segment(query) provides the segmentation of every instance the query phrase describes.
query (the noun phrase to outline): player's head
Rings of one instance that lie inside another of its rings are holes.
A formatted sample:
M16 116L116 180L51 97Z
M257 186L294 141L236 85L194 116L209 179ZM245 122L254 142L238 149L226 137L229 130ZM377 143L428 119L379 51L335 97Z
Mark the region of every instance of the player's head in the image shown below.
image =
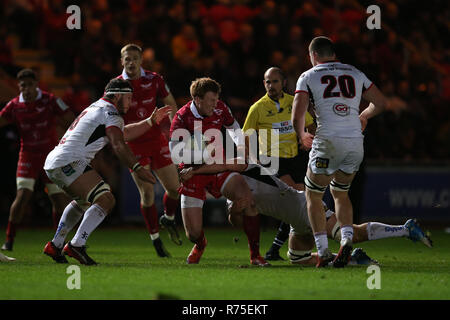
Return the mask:
M266 91L270 98L277 100L282 97L283 93L283 88L286 84L286 80L285 76L283 72L280 68L276 67L271 67L265 72L263 81Z
M140 74L140 70L142 62L142 52L143 52L141 47L135 44L126 44L121 50L121 62L128 76L132 79L139 78Z
M19 72L18 71L17 77L19 89L26 103L27 102L34 101L36 98L38 93L37 92L37 88L38 82L36 74L33 70L29 69L24 69Z
M336 58L335 50L333 42L329 38L322 36L314 38L311 42L309 46L309 52L311 64L314 66L318 64L318 63L335 60Z
M133 88L129 81L120 78L116 78L109 81L105 88L105 95L104 97L111 101L116 107L121 114L127 113L131 103Z
M190 90L191 95L195 103L197 109L201 116L212 116L215 108L217 104L221 90L220 84L216 81L207 77L199 78L195 80L191 83Z

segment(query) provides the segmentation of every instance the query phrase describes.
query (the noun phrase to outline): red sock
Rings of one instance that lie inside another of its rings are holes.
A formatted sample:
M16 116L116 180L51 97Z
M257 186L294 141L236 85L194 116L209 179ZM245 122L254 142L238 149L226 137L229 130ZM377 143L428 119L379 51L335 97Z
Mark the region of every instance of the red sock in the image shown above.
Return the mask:
M154 234L158 232L159 231L158 218L158 214L155 205L153 205L150 207L143 207L141 204L141 212L144 218L146 224L147 230L148 230L150 234Z
M206 244L206 240L203 229L201 232L201 235L197 239L193 241L191 239L191 242L195 243L197 245L198 249L203 250L205 248Z
M165 214L168 216L175 216L179 204L179 200L177 199L173 199L168 196L166 192L163 197L163 202Z
M259 250L260 228L260 218L259 214L255 216L248 216L244 215L243 220L243 227L248 239L249 246L251 259L257 258L260 254Z
M8 222L6 233L6 241L10 241L13 242L16 235L16 226L13 222L9 221Z

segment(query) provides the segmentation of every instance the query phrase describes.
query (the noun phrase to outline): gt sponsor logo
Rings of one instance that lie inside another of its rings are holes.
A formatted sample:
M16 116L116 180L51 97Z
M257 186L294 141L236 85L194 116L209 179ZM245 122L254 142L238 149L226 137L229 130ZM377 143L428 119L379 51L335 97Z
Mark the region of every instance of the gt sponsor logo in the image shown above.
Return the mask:
M341 116L345 116L349 115L350 111L350 107L344 104L338 103L337 103L333 105L333 110L337 115Z

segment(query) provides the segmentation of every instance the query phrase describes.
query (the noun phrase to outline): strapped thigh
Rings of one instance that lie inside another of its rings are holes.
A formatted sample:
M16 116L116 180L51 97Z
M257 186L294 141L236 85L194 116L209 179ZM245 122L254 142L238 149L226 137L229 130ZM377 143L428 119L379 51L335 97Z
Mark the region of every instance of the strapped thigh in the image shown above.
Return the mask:
M306 176L305 177L304 181L305 183L305 187L309 190L313 192L322 193L324 193L327 187L328 186L321 186L315 183Z
M87 195L85 200L90 203L92 204L103 194L107 192L111 192L111 189L109 185L102 180L93 188L91 190Z
M330 184L330 189L337 191L346 192L348 192L351 186L351 183L347 184L342 184L337 182L333 179Z

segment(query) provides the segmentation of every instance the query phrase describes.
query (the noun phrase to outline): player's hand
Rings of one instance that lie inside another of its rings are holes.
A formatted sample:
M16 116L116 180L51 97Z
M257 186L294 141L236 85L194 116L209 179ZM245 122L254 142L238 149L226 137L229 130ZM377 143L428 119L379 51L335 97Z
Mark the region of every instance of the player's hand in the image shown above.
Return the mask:
M308 132L305 132L301 134L300 138L301 146L300 146L303 150L307 150L311 149L313 140L315 136Z
M149 118L152 124L158 124L167 116L169 116L172 110L172 107L167 105L166 106L159 108L155 108L152 114Z
M140 179L146 182L154 184L156 183L156 179L150 171L141 166L135 171L134 171L138 177Z
M182 182L184 182L190 179L194 176L193 167L188 167L190 168L185 168L180 171L180 178Z
M368 121L369 120L365 117L361 115L359 117L361 124L361 131L363 132L365 129L367 125Z

